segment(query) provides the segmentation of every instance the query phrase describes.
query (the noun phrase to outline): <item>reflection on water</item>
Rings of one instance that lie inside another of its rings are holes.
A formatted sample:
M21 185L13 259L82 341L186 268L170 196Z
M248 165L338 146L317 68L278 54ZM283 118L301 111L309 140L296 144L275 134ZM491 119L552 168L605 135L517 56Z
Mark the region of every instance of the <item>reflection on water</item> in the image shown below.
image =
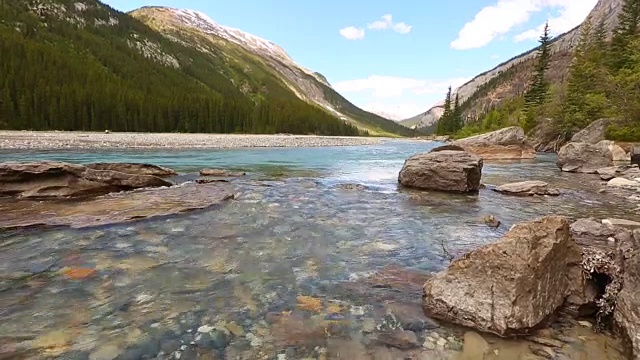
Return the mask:
M494 184L530 179L543 179L564 190L564 195L556 198L534 197L509 197L484 189L477 195L452 195L399 190L395 181L405 157L433 146L422 142L392 142L380 146L315 149L209 150L186 151L90 153L73 152L0 154L0 160L51 159L78 162L105 161L139 161L172 167L184 173L179 179L190 180L201 167L223 167L249 171L251 176L231 182L240 196L222 209L205 210L154 220L82 230L63 229L8 231L0 235L0 358L125 359L237 359L363 358L357 352L392 358L452 358L461 349L462 333L429 320L419 310L421 287L430 272L441 270L448 262L443 246L454 256L499 238L513 223L548 214L639 219L625 200L597 193L594 177L558 173L550 156L524 164L485 164L483 183ZM589 339L575 341L556 353L595 353L588 341L605 342L615 351L606 356L617 358L618 343L598 334ZM490 213L504 222L500 229L489 229L481 220ZM412 329L417 339L402 338L397 329ZM343 187L350 182L364 186Z

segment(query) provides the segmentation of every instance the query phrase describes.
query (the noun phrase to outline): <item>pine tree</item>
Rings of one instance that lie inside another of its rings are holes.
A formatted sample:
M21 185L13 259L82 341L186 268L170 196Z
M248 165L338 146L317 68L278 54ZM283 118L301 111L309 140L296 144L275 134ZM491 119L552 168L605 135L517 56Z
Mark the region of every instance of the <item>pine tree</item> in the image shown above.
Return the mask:
M447 94L445 98L444 109L443 113L439 120L438 120L436 132L439 135L446 135L451 134L452 108L452 90L451 86L449 86Z
M610 55L608 64L611 71L615 72L629 65L630 58L633 54L629 47L631 42L638 33L638 29L640 21L640 0L626 0L618 18L619 22L613 33L610 50Z
M462 116L462 109L460 105L459 96L458 92L457 94L456 92L454 104L452 112L452 133L455 133L461 130L464 125L464 122Z
M547 101L549 86L545 76L550 64L551 51L550 47L551 41L551 37L549 31L548 21L545 25L543 32L539 40L540 44L537 51L536 63L530 87L525 96L525 107L524 105L525 116L524 127L527 132L536 126L536 110Z

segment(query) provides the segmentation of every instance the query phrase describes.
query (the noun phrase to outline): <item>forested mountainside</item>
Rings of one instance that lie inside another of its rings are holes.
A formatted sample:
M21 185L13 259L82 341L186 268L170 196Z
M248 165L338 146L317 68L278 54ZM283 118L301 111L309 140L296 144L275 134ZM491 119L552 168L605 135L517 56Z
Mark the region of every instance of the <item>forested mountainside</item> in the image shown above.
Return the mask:
M252 77L254 73L265 71L281 80L292 94L309 103L316 105L334 115L374 134L389 133L408 135L413 133L395 122L381 117L358 108L336 92L322 75L307 69L295 63L281 47L269 41L243 31L218 24L205 14L196 11L163 7L144 7L131 12L130 15L140 20L169 39L197 50L219 63L226 69L224 73L236 83L242 84L242 76Z
M117 11L98 1L44 0L2 0L0 4L0 128L5 129L121 131L179 132L205 132L288 133L332 135L366 135L365 127L355 121L345 121L329 110L303 100L267 65L254 57L242 58L243 64L251 69L239 67L238 61L226 62L230 54L221 54L212 49L211 53L202 52L194 46L169 39L133 17Z

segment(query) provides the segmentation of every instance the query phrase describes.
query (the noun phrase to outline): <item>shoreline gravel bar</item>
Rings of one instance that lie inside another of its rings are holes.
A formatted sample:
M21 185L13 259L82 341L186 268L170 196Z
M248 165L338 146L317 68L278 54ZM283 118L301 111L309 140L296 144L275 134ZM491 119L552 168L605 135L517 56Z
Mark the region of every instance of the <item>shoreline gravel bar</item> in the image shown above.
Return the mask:
M119 133L73 132L51 131L46 132L34 131L0 131L0 149L15 150L30 150L39 149L43 150L62 149L99 149L122 148L205 148L217 149L240 148L278 147L318 147L375 145L383 142L389 138L290 135L286 134L270 135L226 134L192 134L170 133Z

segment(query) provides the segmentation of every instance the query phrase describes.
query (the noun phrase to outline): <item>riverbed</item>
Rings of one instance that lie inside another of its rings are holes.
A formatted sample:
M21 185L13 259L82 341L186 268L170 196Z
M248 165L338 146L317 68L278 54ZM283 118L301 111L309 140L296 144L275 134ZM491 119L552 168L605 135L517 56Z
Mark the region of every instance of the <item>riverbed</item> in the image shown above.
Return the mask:
M231 180L237 199L224 206L161 218L85 229L40 228L5 231L0 234L0 358L87 359L139 359L263 359L359 359L351 352L428 359L454 359L462 345L464 331L425 318L420 314L421 286L430 274L446 267L451 258L498 239L515 223L546 215L564 215L574 219L584 217L616 217L640 221L635 201L597 191L605 186L596 176L562 173L554 166L555 155L541 155L535 160L505 163L484 163L483 188L478 195L454 195L403 190L397 186L397 175L406 157L439 145L422 141L387 140L370 146L311 147L267 149L132 149L0 151L0 161L58 160L72 162L146 162L173 168L180 173L175 182L193 181L201 168L220 168L246 171L248 176ZM600 348L614 349L605 355L617 360L620 341L606 334L596 334L567 324L576 340L565 353L585 353L584 359L598 359ZM560 197L510 197L493 192L489 187L522 180L544 180L563 191ZM420 346L405 349L390 345L384 334L408 322L415 324ZM482 218L491 214L503 223L497 230L486 226Z

